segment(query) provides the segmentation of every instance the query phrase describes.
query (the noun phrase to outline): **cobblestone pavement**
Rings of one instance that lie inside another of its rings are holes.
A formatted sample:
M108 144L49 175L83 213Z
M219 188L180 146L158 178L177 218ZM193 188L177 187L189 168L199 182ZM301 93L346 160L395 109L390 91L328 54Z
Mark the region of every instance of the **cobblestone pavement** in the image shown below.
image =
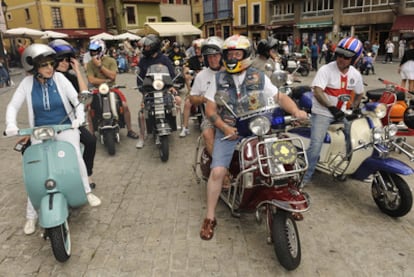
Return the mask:
M94 192L102 199L102 205L96 209L86 206L73 211L70 221L72 240L72 256L66 264L57 263L53 257L49 241L44 241L40 236L40 229L33 236L24 236L22 227L25 221L26 194L22 182L20 153L12 151L16 138L4 138L0 139L0 257L0 276L210 276L414 276L414 211L402 218L394 219L381 213L372 199L369 184L352 181L335 182L328 176L317 173L314 180L317 185L307 188L312 200L312 207L305 215L305 220L298 223L302 249L302 263L294 272L287 272L279 265L272 246L266 243L265 227L256 223L253 214L243 214L240 219L231 216L226 206L220 202L217 209L218 228L212 241L202 241L199 237L199 231L206 207L205 185L196 183L191 171L196 139L199 134L198 126L191 124L191 136L180 139L177 132L171 136L170 159L166 164L161 162L156 148L151 140L147 140L144 148L140 151L135 148L136 140L127 138L125 128L121 132L121 142L114 157L109 157L103 146L98 143L94 177L97 187ZM369 88L382 88L376 78L381 77L399 82L396 63L386 64L376 63L377 74L364 77ZM138 99L137 92L132 89L136 82L132 73L118 75L118 83L127 85L125 92L134 118L133 122L136 130ZM0 126L4 127L4 113L14 89L4 87L0 92ZM23 106L19 119L19 127L26 126L26 107ZM309 84L315 72L311 72L310 76L302 79L302 84ZM13 79L17 85L23 75L13 75ZM413 177L405 178L413 188Z

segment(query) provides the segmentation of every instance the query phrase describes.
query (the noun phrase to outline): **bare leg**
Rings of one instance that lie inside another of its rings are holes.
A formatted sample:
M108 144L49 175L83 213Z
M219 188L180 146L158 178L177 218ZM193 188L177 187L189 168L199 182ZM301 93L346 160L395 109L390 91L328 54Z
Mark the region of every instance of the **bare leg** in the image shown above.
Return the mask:
M125 123L127 127L128 132L129 131L132 130L131 117L130 111L128 106L127 106L126 102L122 102L122 104L124 111L124 115Z
M191 103L188 97L185 101L183 115L183 127L188 129L189 118L192 104Z
M206 128L202 133L206 147L207 150L210 155L211 156L212 156L214 144L215 133L213 128Z
M213 168L210 174L207 186L207 213L206 218L213 219L215 218L215 211L219 197L221 191L224 178L226 174L227 170L225 167L216 167L214 168Z

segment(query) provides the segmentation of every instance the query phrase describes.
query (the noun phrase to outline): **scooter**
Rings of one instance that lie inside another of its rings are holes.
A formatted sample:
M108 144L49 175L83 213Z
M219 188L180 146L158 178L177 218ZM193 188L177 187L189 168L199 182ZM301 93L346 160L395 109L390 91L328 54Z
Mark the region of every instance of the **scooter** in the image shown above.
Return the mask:
M125 123L121 101L118 95L115 91L123 86L114 86L110 88L106 83L100 85L98 89L92 89L93 96L93 100L91 104L91 116L94 130L98 131L101 144L105 145L109 155L115 155L116 151L115 145L120 142L120 135L119 133L120 129L125 127Z
M387 87L385 89L381 88L382 89L367 90L366 95L369 101L376 101L387 105L387 114L382 120L383 125L391 124L392 123L397 125L398 129L397 135L402 136L414 136L414 112L413 108L414 106L408 96L409 91L406 89L393 82L379 78L378 80L383 83Z
M292 71L297 71L303 77L305 77L309 75L310 70L310 66L308 61L306 57L300 53L295 53L289 56L283 55L282 54L282 58L281 63L283 67L283 70L287 71L290 73L294 72Z
M21 129L15 134L5 134L9 136L17 135L26 137L29 136L42 143L32 144L28 147L27 140L19 140L14 149L19 152L23 152L23 178L27 193L33 206L38 212L39 220L39 224L44 230L43 239L49 238L54 256L60 262L65 262L70 258L72 250L71 245L71 238L68 219L69 219L69 209L81 207L88 202L81 178L76 151L72 144L64 141L58 141L55 139L58 134L72 128L70 124L60 125L42 126L31 128Z
M412 193L408 184L400 175L408 176L414 173L412 167L397 159L390 157L391 152L404 153L410 160L414 162L414 148L402 138L396 138L397 128L394 124L383 126L381 120L386 114L386 105L376 102L369 102L363 106L361 115L349 114L348 119L351 123L348 131L342 121L330 125L323 144L316 170L333 176L333 180L345 181L348 177L358 180L372 183L371 190L373 199L380 210L391 217L401 217L407 214L412 208ZM305 143L305 148L297 143L298 152L308 148L310 143L310 125L303 126L288 128L286 132L290 138L300 138ZM342 110L350 99L349 95L341 95L338 102L343 103Z
M145 106L144 115L146 122L147 132L153 134L155 144L159 147L160 159L164 162L168 161L169 157L169 144L168 137L172 132L177 130L176 117L177 110L174 95L168 90L175 85L175 81L183 73L176 68L176 76L172 79L166 66L161 64L150 65L143 80L139 75L139 68L137 71L137 77L140 83L139 89L144 95L143 101Z
M283 129L283 125L289 122L293 118L284 115L282 110L278 108L271 97L258 102L254 110L238 108L236 113L228 104L228 97L222 92L217 92L215 98L218 105L223 106L236 118L238 134L242 139L237 145L229 169L231 183L229 188L222 190L220 197L229 208L233 216L239 217L241 213L255 212L257 222L260 223L264 219L267 231L267 243L273 244L276 255L281 265L288 270L293 270L298 267L301 261L301 245L296 220L300 219L302 213L308 210L310 206L310 197L299 188L304 174L307 168L307 160L305 151L299 150L293 145L298 144L304 149L300 138L290 138L280 133L272 133L270 128ZM207 181L209 177L212 158L208 153L200 136L197 146L193 169L197 182Z

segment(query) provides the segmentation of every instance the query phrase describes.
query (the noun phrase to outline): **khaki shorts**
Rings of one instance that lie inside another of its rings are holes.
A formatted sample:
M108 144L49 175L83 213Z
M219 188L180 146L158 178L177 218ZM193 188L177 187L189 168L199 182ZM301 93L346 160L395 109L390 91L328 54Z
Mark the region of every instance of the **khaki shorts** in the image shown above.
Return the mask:
M200 127L201 127L202 132L207 129L209 128L214 129L215 127L206 117L202 122Z

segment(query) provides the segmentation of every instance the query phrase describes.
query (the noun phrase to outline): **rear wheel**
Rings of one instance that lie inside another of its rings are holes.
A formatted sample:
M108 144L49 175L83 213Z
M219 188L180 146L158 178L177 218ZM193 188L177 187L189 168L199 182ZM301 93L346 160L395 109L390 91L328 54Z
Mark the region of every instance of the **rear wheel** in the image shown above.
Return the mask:
M305 67L303 67L300 71L301 76L304 77L308 76L309 74L309 69Z
M115 149L115 135L114 130L107 130L109 131L105 131L103 135L104 143L105 144L109 155L115 155L116 150Z
M168 136L160 136L160 143L159 147L160 155L161 160L164 162L168 161L169 157L169 145Z
M301 261L301 248L299 236L295 220L293 218L291 213L283 210L279 210L273 214L271 229L271 233L275 252L279 261L282 266L288 270L292 270L296 269L299 265Z
M383 172L379 172L379 174L375 176L372 185L371 190L374 201L382 212L392 217L401 217L407 214L411 210L412 206L412 194L410 188L405 180L396 174Z
M66 222L57 227L47 229L48 236L51 242L53 253L55 257L59 262L63 262L67 261L70 257L71 253L71 243L69 226L67 221L64 221Z

